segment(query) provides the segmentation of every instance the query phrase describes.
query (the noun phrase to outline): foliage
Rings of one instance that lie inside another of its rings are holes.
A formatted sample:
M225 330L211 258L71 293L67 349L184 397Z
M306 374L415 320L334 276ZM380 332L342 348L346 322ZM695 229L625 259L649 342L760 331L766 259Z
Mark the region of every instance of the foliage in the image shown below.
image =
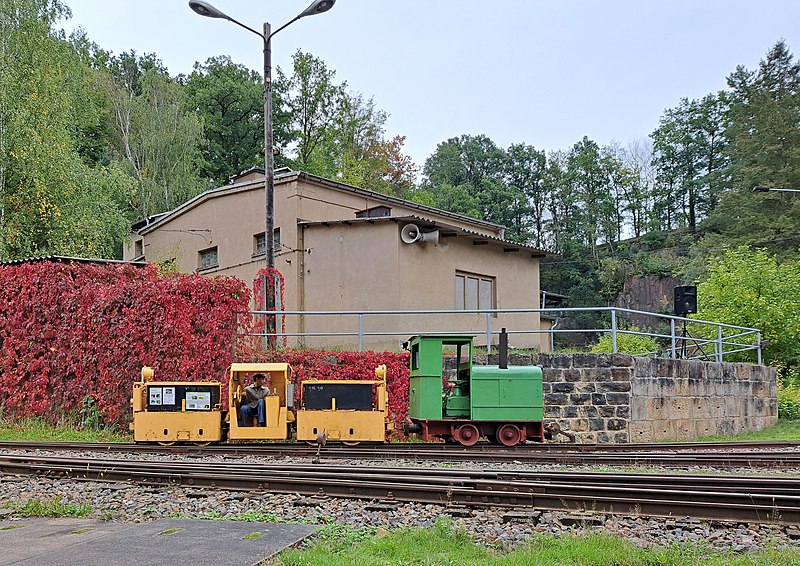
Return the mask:
M712 259L708 272L708 278L698 286L699 319L761 329L762 339L769 341L769 347L763 351L766 362L781 361L791 365L800 364L800 345L796 338L800 332L800 262L794 261L779 262L777 258L762 250L754 250L743 246ZM705 335L706 338L715 339L716 335ZM699 328L697 332L702 334L705 329ZM747 353L752 359L753 353Z
M204 64L195 63L194 70L185 81L184 109L202 120L205 143L202 150L203 158L200 174L217 186L226 185L232 176L255 166L263 167L264 129L264 108L263 79L258 73L232 61L228 56L210 57Z
M134 53L112 58L106 87L116 125L115 148L116 156L129 174L136 180L136 188L121 195L129 210L139 214L139 218L147 218L154 214L170 210L209 187L201 182L197 174L202 136L202 126L199 117L184 111L185 99L184 87L169 76L154 57L137 58Z
M152 264L143 269L125 264L107 265L35 262L0 267L0 404L7 413L20 417L39 415L54 422L60 414L78 414L86 397L96 399L90 411L99 411L105 423L120 423L128 420L131 385L136 380L143 365L154 366L157 375L170 379L195 381L220 377L231 360L237 313L248 309L250 296L242 281L230 278L212 279L196 275L160 277Z
M0 258L9 258L48 254L102 256L110 257L117 253L128 230L127 219L115 196L116 191L131 185L117 167L101 165L93 137L102 131L103 103L96 95L95 75L83 63L69 44L52 33L51 26L70 13L59 0L28 0L17 2L0 1L0 50L3 54L3 63L0 67Z
M617 352L635 355L639 354L652 355L659 350L659 345L656 339L650 336L617 332ZM604 333L596 344L591 348L591 352L596 353L611 353L613 350L613 342L611 333ZM631 327L628 331L635 332L640 332L639 327Z
M779 418L789 420L800 420L800 369L796 366L788 366L782 363L776 363L777 375L777 389L778 411Z
M62 496L48 500L30 499L15 508L14 515L21 517L86 517L92 510L91 506L85 505L79 505L72 503L62 503Z

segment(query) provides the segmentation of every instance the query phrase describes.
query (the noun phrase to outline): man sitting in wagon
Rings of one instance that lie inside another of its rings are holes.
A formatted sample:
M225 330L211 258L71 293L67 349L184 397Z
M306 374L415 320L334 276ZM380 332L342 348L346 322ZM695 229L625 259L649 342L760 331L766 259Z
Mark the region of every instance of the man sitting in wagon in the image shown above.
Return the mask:
M269 389L263 385L266 377L263 373L256 373L253 377L253 383L245 388L240 409L240 426L248 426L253 416L257 416L257 420L258 426L266 426L266 415L264 398L269 394Z

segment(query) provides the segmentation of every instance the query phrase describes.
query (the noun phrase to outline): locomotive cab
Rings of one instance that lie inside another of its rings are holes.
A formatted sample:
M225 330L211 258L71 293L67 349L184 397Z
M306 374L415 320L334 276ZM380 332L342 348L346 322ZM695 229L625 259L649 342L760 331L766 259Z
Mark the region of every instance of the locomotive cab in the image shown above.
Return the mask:
M228 436L229 440L285 440L290 438L290 425L294 420L294 414L289 410L293 405L294 388L292 382L291 366L286 363L235 363L230 366L229 377L228 400L227 406ZM265 386L270 392L264 399L266 419L266 426L259 426L255 419L240 424L240 411L245 388L251 384L256 373L264 374L266 378Z
M543 441L543 408L542 369L537 366L507 366L507 334L504 328L500 338L500 365L473 365L473 336L414 336L409 340L410 360L409 387L409 418L411 422L406 428L408 432L420 433L424 440L439 437L471 447L482 437L506 446L513 446L526 440ZM451 370L446 369L455 352L455 358Z

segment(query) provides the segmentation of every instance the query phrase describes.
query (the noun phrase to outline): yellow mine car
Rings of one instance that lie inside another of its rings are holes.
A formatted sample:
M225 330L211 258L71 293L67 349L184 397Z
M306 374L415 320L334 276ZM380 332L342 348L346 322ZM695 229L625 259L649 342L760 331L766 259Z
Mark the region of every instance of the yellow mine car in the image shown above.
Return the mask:
M132 400L133 420L130 426L136 442L156 442L167 445L177 442L200 444L223 441L290 440L313 442L340 441L350 444L361 442L383 442L387 431L394 429L388 419L388 394L386 388L386 366L377 367L373 380L321 380L309 379L302 382L300 407L294 408L294 388L291 365L284 363L235 363L230 366L227 401L224 406L221 400L221 383L217 381L197 382L153 381L154 371L149 366L142 369L141 380L134 383ZM255 375L263 375L261 393L263 404L261 414L253 409L248 410L246 422L240 422L242 403L246 402L245 388L253 383ZM256 415L249 412L258 413L264 420L260 424Z

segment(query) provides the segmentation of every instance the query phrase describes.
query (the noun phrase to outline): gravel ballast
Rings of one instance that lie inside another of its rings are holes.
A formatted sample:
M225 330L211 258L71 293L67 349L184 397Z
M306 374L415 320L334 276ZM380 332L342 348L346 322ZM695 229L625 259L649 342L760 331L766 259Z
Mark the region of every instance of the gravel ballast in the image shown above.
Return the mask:
M140 522L179 516L189 518L242 516L247 513L257 513L282 521L299 521L320 524L332 522L339 525L395 528L431 526L442 515L449 515L479 543L510 551L535 533L559 535L567 533L604 532L618 535L641 546L661 546L675 542L699 544L719 550L750 551L773 545L800 546L800 529L781 525L728 523L684 518L657 518L578 514L571 512L512 510L505 508L465 508L449 509L441 505L381 502L345 499L317 498L296 494L252 494L230 491L193 489L184 487L166 488L144 487L121 483L105 483L34 477L2 476L0 480L0 508L20 505L31 499L48 500L59 498L63 504L89 505L92 509L90 517L123 522ZM289 458L262 458L238 457L234 460L220 456L202 459L208 461L251 463L256 474L259 463L288 463ZM353 465L437 467L435 462L404 462L392 461L352 461ZM114 455L133 460L182 460L197 461L197 457L145 454ZM591 471L583 467L537 467L519 465L516 469ZM7 454L64 455L43 451L23 452L7 450ZM13 514L0 513L0 522L13 521ZM463 464L464 467L490 468L495 466ZM348 463L341 459L322 463Z

